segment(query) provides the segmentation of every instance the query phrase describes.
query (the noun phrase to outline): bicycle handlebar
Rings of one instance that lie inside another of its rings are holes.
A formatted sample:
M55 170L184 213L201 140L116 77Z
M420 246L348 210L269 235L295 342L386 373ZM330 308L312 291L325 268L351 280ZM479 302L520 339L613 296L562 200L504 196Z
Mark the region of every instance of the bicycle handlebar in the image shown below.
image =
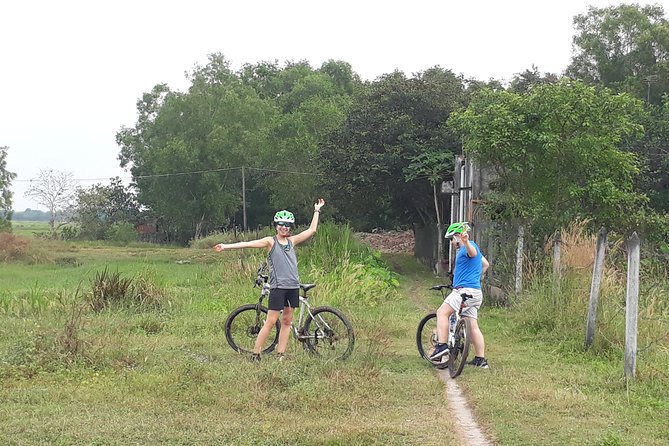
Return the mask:
M263 262L259 267L256 274L255 284L256 286L260 286L264 283L265 283L269 280L269 276L261 273L265 270L267 266L267 262Z

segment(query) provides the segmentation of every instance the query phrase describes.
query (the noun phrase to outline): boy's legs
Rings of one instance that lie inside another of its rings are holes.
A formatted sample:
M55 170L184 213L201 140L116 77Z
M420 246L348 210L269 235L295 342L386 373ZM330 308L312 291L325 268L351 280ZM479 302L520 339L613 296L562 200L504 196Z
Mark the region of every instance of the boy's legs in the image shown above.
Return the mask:
M474 347L476 357L485 358L485 343L483 335L479 327L478 322L476 318L469 318L470 324L470 329L471 341Z
M437 337L439 343L448 343L449 327L449 321L451 314L453 314L455 310L447 302L446 299L436 311L437 317Z

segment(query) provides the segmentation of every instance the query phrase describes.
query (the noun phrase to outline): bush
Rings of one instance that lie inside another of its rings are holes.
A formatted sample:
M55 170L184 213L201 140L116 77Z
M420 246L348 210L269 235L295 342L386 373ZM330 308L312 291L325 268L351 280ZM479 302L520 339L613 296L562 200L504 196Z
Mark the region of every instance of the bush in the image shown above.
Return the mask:
M0 233L0 260L5 262L9 261L26 260L28 256L30 244L29 239L8 233Z
M146 272L133 278L124 277L118 272L109 272L106 268L102 271L98 272L92 280L92 291L89 297L90 306L95 311L101 311L108 308L129 308L139 310L155 309L160 308L164 293L162 289L156 285L154 277Z
M78 238L80 234L80 230L77 226L69 225L65 225L60 230L60 239L67 241L74 240Z
M132 242L138 241L139 237L134 227L131 223L114 223L107 231L106 236L108 240L126 245Z

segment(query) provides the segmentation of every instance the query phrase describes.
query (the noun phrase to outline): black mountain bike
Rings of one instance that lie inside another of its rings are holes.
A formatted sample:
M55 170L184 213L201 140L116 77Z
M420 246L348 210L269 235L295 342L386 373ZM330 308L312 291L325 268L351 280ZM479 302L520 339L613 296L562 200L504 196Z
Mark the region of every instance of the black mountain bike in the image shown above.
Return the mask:
M434 350L437 343L437 324L436 313L431 313L425 316L419 323L416 335L417 348L420 355L436 367L441 369L448 368L451 379L460 375L466 363L470 349L471 335L470 319L462 316L462 309L465 308L465 301L473 296L466 294L462 294L462 303L459 311L455 312L451 317L449 324L449 337L448 341L449 353L447 357L443 357L437 361L432 361L428 358ZM449 285L438 285L430 288L431 290L440 291L442 295L442 299L446 297L444 290L450 290L453 288Z
M327 360L342 360L347 358L353 351L355 340L354 332L351 324L341 311L332 307L324 306L313 308L309 305L307 292L314 288L317 284L300 284L301 294L299 298L299 315L292 325L291 330L295 339L300 342L309 353ZM265 272L267 266L266 262L261 264L256 273L255 286L261 288L258 303L243 305L232 311L225 323L225 332L227 341L234 350L240 353L251 353L258 335L266 320L268 310L261 302L270 295L269 277ZM281 325L278 319L275 327L269 334L267 344L262 353L268 353L274 350L278 341Z

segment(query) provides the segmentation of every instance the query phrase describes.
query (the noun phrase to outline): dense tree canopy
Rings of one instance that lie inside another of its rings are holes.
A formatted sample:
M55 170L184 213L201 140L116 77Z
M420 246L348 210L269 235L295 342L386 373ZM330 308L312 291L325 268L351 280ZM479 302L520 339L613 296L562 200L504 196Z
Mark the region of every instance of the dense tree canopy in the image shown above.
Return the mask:
M639 171L635 156L619 149L622 138L643 131L638 121L643 112L641 103L629 96L587 86L581 82L564 80L557 83L537 85L527 94L486 90L472 101L466 111L454 114L449 122L464 138L465 151L481 163L493 169L498 176L495 192L487 198L486 207L491 214L500 218L532 222L549 233L564 226L578 217L615 227L623 227L629 215L639 210L646 198L634 191L634 180Z
M347 62L329 60L316 69L304 61L245 63L236 73L221 54L212 54L206 66L196 66L188 76L190 87L183 93L158 84L137 102L138 122L118 132L121 165L130 168L138 190L137 203L156 214L161 231L182 242L223 226L242 223L243 195L249 226L270 223L272 212L283 207L295 211L299 223L307 223L313 201L322 196L328 200L327 212L362 229L434 222L439 210L437 186L452 175L454 155L463 149L496 170L499 176L486 208L498 218L523 218L550 231L579 216L610 224L623 209L640 209L644 201L659 214L669 211L669 100L669 42L669 29L661 6L624 5L590 9L575 18L574 56L565 73L571 81L533 67L518 74L508 85L493 79L486 82L462 77L438 66L410 76L400 72L386 73L373 81L363 82ZM457 110L467 109L446 123Z
M618 92L627 92L645 101L649 112L642 122L646 131L643 138L628 138L623 146L640 157L642 174L638 176L637 185L639 190L648 192L651 207L661 213L669 212L669 127L666 123L669 100L669 27L663 8L659 6L620 5L606 8L589 8L587 13L575 17L574 22L577 32L574 38L575 54L566 72L571 76L592 84L606 86Z
M444 125L451 112L465 104L464 81L450 71L435 67L410 78L399 72L386 75L356 93L353 106L344 125L332 133L320 148L324 172L323 183L332 196L341 216L347 218L360 228L387 227L416 222L424 224L435 220L431 186L426 175L410 175L425 153L444 152L453 154L460 150L460 144ZM452 171L453 155L449 164L441 170Z
M575 54L566 72L571 76L589 83L598 83L618 91L627 91L656 105L660 105L664 93L669 91L669 24L664 16L663 7L656 5L643 6L622 4L605 8L590 7L586 14L579 15L574 18L576 33L573 39Z
M189 77L192 85L186 93L174 92L164 85L158 85L138 102L139 118L134 128L123 128L116 137L121 147L121 164L130 168L139 190L138 200L159 214L163 228L177 240L182 241L235 221L241 222L242 198L241 167L245 168L245 182L248 193L247 202L253 210L249 215L251 224L270 222L270 206L304 209L319 195L316 190L317 166L317 143L323 134L343 120L344 111L348 104L347 91L356 80L348 65L331 61L324 65L325 71L315 70L305 63L289 63L284 69L273 63L245 65L239 73L234 73L223 56L214 54L205 67L196 67ZM301 172L308 175L296 175L291 172Z

